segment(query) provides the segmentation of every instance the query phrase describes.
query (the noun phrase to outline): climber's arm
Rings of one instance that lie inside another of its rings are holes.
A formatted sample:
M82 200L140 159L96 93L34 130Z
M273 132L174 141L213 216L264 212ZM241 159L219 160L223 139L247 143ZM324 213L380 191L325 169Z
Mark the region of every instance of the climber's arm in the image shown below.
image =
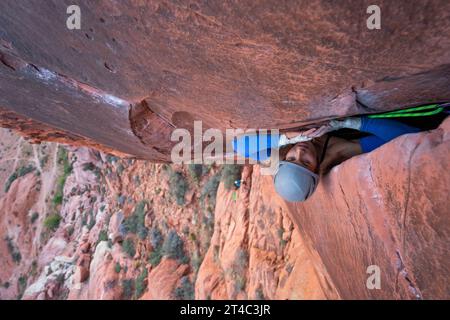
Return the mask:
M420 131L418 128L410 126L398 121L389 119L373 119L365 117L361 117L361 125L359 130L365 132L370 133L376 136L382 140L387 142L401 135L411 133L416 133Z
M370 135L359 139L359 143L361 147L362 152L365 153L369 152L377 148L386 143L387 142L374 135Z
M409 133L415 133L420 131L420 129L410 126L398 121L389 119L372 119L364 116L362 117L351 117L339 120L332 120L327 124L317 129L317 130L308 136L311 138L316 138L326 133L344 128L353 129L373 134L371 136L365 137L360 139L361 148L363 152L368 152L373 150L387 142L401 135Z
M365 132L373 134L373 135L366 137L360 139L361 148L363 152L369 152L375 149L389 141L401 135L409 133L415 133L420 131L420 129L410 126L398 121L387 119L372 119L365 117L361 117L361 125L359 130Z

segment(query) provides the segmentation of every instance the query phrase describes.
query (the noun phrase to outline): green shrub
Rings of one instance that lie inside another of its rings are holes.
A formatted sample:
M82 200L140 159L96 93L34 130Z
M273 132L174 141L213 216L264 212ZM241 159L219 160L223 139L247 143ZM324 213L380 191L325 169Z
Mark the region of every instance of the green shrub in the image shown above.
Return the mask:
M12 258L15 263L19 264L21 261L21 257L22 259L21 253L18 251L16 251L12 253Z
M97 167L91 162L87 162L89 163L84 163L83 166L83 170L86 171L94 171Z
M18 280L18 299L21 299L27 287L27 284L28 280L26 276L22 275L21 275Z
M88 230L90 230L95 226L96 222L95 216L94 214L94 210L92 209L90 209L89 214L89 223L87 225Z
M55 195L53 199L53 203L56 205L62 204L63 198L63 197L62 193L59 193L55 194Z
M181 206L184 205L185 201L185 195L187 191L189 186L187 181L183 174L181 172L177 172L170 169L169 172L169 181L170 193L172 197L176 200L177 204Z
M223 165L222 172L222 180L224 183L224 187L228 190L230 190L234 188L234 183L236 180L240 180L242 167L241 165L230 164L228 165Z
M44 221L44 225L48 230L55 231L59 226L61 220L61 216L58 214L54 214L47 216Z
M203 172L203 165L199 164L189 164L188 167L188 171L191 177L194 181L198 183L199 182Z
M164 240L163 236L159 228L157 227L152 227L149 232L150 243L154 249L159 248L162 244Z
M243 250L245 249L240 248L237 253L236 257L235 266L242 270L245 270L248 264L249 257L247 251Z
M246 277L241 274L236 274L235 277L234 287L236 292L244 291L244 290L246 286Z
M129 255L130 257L134 257L136 252L135 249L134 241L132 239L128 238L123 241L122 246L123 251Z
M201 265L202 261L202 256L201 258L198 249L196 249L193 253L191 257L191 264L194 270L195 274L197 274Z
M30 219L32 225L38 218L39 216L39 213L37 212L33 212L33 213Z
M31 165L24 167L20 167L18 170L18 177L21 177L35 170L35 168Z
M233 266L233 272L235 289L237 292L242 291L245 289L246 283L245 270L247 269L249 256L248 255L248 254L244 249L240 248L237 252L235 258L235 260Z
M187 276L181 277L181 281L180 286L176 288L174 294L176 299L185 300L193 300L194 298L194 286Z
M206 165L202 166L202 174L203 176L209 174L209 173L211 170L213 166L212 164L208 164L210 165Z
M33 260L31 266L30 274L33 276L35 276L37 273L38 269L38 265L36 260Z
M122 163L119 163L117 167L117 172L119 175L123 175L122 174L125 169L125 168Z
M157 249L153 251L152 251L149 256L148 261L153 267L156 267L160 262L162 258L162 254L161 249Z
M54 205L58 205L62 204L64 187L67 177L69 176L73 169L68 157L68 153L63 147L59 147L58 152L58 164L59 164L63 166L63 170L62 174L58 179L57 181L55 194L53 200Z
M108 235L106 230L101 230L98 237L97 244L101 242L102 241L108 241Z
M203 186L200 197L203 206L206 199L208 199L209 204L215 207L217 191L220 183L221 177L221 172L218 172L208 180L206 184Z
M148 272L146 268L144 268L135 281L135 298L137 299L142 296L142 295L147 287L147 280Z
M134 281L131 279L123 279L122 282L122 297L127 300L131 299L133 294L134 288L133 289Z
M147 238L148 234L148 229L144 226L143 225L138 228L137 236L142 240L145 240Z
M27 165L29 166L23 166L19 168L13 173L10 176L7 180L5 184L5 189L4 187L5 192L8 192L12 183L17 179L35 170L35 168L31 165Z
M117 161L118 159L118 158L112 155L107 155L106 159L108 163L112 164L113 163Z
M162 247L164 239L164 238L159 228L155 226L150 229L149 234L149 239L153 249L149 256L148 261L153 267L155 267L159 264L161 260L163 255L162 252Z
M21 254L19 250L15 245L12 238L11 238L7 236L4 238L7 243L7 247L9 252L11 256L13 261L18 264L21 262Z
M145 226L145 218L146 212L145 208L147 203L146 201L140 201L136 206L132 214L124 220L123 224L123 228L124 232L129 233L137 234L139 238L143 240L147 238L148 234L148 230Z
M125 202L126 198L124 195L118 194L117 197L117 203L119 206L123 206Z
M260 287L259 286L255 293L255 299L258 300L265 300L264 294L262 288Z
M120 273L121 271L121 266L119 262L116 262L115 267L114 265L114 269L116 273Z
M43 168L44 168L48 161L49 157L47 154L43 156L40 160L40 167Z
M162 246L162 254L167 257L183 261L187 258L186 257L184 249L184 245L183 241L179 236L175 230L170 230Z

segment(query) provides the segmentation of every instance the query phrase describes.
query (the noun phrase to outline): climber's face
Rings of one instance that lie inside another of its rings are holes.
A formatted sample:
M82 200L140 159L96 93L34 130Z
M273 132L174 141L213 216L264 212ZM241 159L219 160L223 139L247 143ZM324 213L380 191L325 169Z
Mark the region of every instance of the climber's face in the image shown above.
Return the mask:
M298 164L308 169L313 172L316 172L318 168L318 164L317 153L316 149L312 143L313 142L307 141L309 142L301 142L296 144L287 152L285 160L291 162Z

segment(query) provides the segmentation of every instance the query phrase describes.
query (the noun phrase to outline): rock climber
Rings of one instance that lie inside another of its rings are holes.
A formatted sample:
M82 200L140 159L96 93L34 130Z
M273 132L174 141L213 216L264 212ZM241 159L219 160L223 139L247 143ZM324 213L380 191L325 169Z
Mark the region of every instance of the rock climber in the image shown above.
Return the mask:
M287 201L294 202L304 201L310 197L317 187L319 180L319 176L327 172L334 166L356 155L369 152L377 148L400 135L419 132L420 129L392 119L372 119L366 116L345 118L341 120L332 120L320 127L302 131L294 131L281 134L248 134L235 138L233 142L233 149L239 155L259 161L267 160L270 156L273 149L278 149L280 162L274 180L276 192ZM354 129L368 134L360 139L344 139L331 133L341 129Z

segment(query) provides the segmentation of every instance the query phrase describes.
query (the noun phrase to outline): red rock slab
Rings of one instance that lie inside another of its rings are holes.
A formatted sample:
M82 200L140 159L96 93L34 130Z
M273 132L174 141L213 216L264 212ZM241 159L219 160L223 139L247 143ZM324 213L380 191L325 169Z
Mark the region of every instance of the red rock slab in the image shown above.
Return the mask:
M448 166L450 155L450 120L448 117L438 129L426 132L404 135L373 151L353 158L332 169L322 180L315 194L304 203L290 205L292 218L309 245L318 253L341 297L345 299L448 299L450 291L450 248L448 244L450 237L450 222L448 213L450 177ZM381 270L381 289L367 289L366 284L368 276L367 267L376 264Z

